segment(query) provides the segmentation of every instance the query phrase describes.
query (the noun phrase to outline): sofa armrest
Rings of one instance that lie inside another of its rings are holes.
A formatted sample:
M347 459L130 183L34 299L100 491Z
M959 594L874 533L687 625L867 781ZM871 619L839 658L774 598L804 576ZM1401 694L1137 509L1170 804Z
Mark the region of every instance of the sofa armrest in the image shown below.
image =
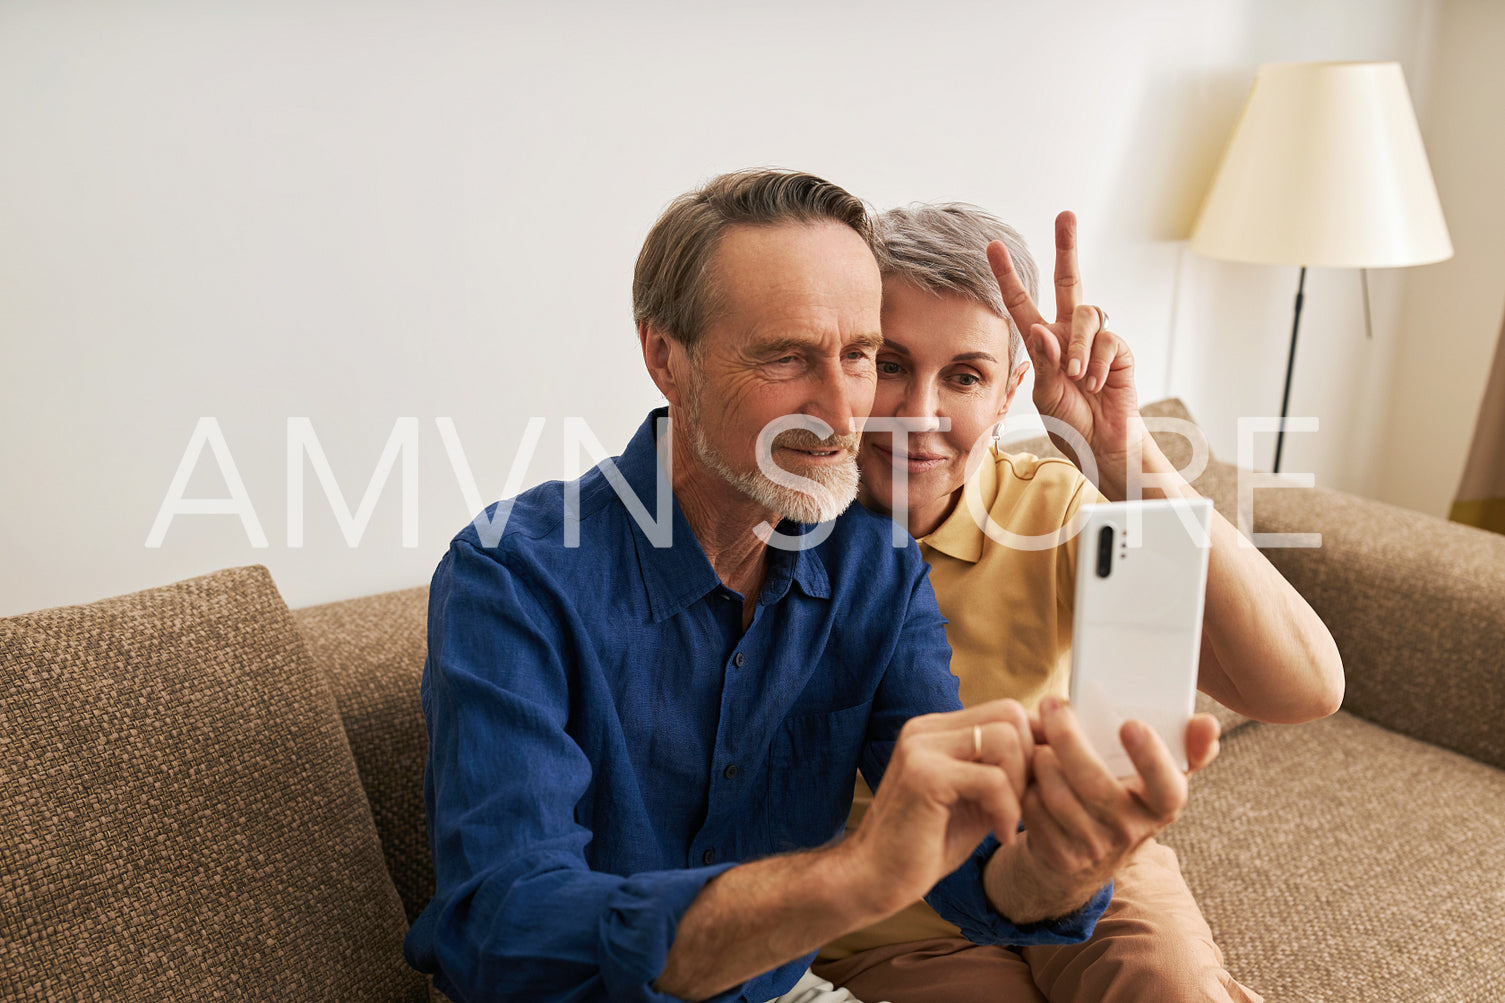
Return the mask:
M427 587L420 587L294 610L292 615L313 656L329 681L373 816L389 871L411 923L433 895L434 880L423 796L423 778L427 752L427 733L420 700L420 687L426 652Z
M1371 500L1325 489L1280 487L1253 491L1254 533L1321 533L1319 548L1270 547L1264 552L1325 621L1341 651L1347 679L1344 709L1391 729L1505 769L1505 614L1505 537ZM1227 485L1230 468L1214 472L1216 479Z

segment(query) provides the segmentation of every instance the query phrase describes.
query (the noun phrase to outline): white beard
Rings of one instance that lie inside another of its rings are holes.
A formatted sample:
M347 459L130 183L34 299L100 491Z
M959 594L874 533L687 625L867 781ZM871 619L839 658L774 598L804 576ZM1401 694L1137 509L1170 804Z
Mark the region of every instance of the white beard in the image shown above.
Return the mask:
M698 379L688 387L685 396L685 427L696 455L707 468L760 505L796 522L809 524L825 522L836 518L855 500L860 482L856 457L858 435L839 434L823 441L805 430L793 429L780 433L774 440L775 446L795 445L801 448L835 448L845 451L846 461L840 465L813 464L807 469L788 471L815 483L812 489L805 490L776 482L758 469L748 472L737 471L716 450L704 433L700 418L700 385Z

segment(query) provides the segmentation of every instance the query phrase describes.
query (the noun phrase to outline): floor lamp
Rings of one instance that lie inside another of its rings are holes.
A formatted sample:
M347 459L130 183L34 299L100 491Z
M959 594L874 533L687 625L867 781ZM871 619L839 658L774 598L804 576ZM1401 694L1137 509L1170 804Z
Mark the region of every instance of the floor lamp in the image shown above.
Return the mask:
M1265 65L1259 70L1192 233L1191 249L1215 259L1300 267L1273 472L1279 472L1307 267L1387 268L1417 265L1448 259L1453 251L1401 67L1393 63L1298 63Z

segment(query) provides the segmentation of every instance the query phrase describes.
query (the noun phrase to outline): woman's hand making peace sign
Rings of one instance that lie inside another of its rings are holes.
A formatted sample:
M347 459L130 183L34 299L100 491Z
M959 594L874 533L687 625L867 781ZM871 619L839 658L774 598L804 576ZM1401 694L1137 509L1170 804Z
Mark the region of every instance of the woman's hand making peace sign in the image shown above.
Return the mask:
M1037 411L1074 427L1088 443L1098 463L1100 480L1119 484L1126 475L1126 463L1131 451L1137 453L1145 431L1139 415L1132 354L1124 341L1105 327L1106 315L1100 308L1082 302L1082 287L1076 251L1076 218L1069 210L1059 214L1055 222L1055 322L1047 322L1025 288L1002 242L994 241L986 250L1006 307L1020 331L1035 371L1033 398ZM1076 451L1052 431L1052 438L1070 454Z

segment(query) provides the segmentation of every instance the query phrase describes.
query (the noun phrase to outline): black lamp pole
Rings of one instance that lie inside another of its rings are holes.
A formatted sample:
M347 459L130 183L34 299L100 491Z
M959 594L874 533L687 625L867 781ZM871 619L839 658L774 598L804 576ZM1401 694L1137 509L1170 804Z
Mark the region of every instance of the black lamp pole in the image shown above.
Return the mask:
M1304 296L1304 282L1307 266L1301 266L1296 296L1291 340L1280 415L1280 426L1278 430L1274 459L1273 472L1279 472L1292 375L1296 350L1296 342Z

